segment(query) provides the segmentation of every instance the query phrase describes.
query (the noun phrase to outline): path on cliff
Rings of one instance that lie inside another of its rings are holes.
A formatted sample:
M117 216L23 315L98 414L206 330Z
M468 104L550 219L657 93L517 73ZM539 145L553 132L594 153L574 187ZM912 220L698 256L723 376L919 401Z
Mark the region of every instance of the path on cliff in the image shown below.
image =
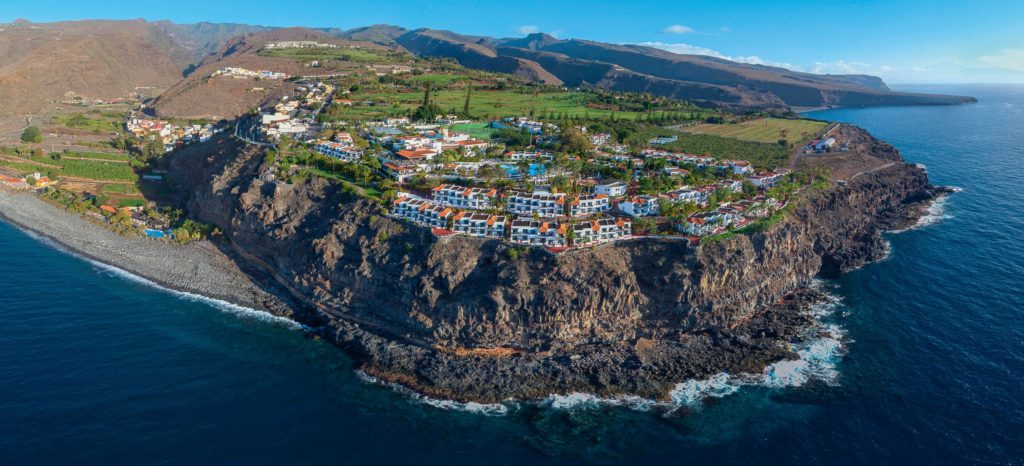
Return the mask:
M867 170L859 172L847 179L848 182L853 180L859 176L865 174L870 173L884 169L893 166L898 162L889 162L889 163Z

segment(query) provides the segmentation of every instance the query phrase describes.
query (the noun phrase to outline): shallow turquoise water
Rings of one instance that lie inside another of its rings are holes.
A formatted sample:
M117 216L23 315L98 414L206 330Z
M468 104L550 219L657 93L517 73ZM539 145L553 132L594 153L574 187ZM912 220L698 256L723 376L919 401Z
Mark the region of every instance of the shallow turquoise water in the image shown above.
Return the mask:
M1024 87L921 88L974 95L980 104L954 107L902 107L821 111L811 116L855 122L899 147L908 160L926 164L934 182L964 188L945 202L932 225L888 236L893 255L824 286L844 301L826 321L844 335L841 358L833 358L835 374L813 374L797 387L744 386L733 394L667 413L574 403L572 409L530 405L514 406L502 417L436 408L358 378L345 354L325 343L309 340L292 325L257 314L159 290L54 249L0 222L0 247L5 260L0 270L0 464L132 463L191 464L223 463L490 464L657 462L663 463L796 464L1011 464L1024 462L1024 214Z

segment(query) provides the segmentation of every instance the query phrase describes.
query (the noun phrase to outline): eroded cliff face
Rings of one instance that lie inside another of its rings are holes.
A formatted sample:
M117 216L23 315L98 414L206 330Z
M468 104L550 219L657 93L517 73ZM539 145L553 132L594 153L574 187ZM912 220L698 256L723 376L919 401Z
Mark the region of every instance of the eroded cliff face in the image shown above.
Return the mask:
M368 372L437 396L484 401L575 391L664 397L676 382L724 371L754 371L789 354L782 343L805 321L789 293L808 285L817 274L832 276L881 257L886 252L881 232L915 215L915 203L935 195L922 169L902 162L892 147L878 143L873 156L894 161L883 168L856 176L843 186L802 195L793 214L767 231L688 248L680 241L646 239L617 242L592 249L555 255L533 248L513 261L501 241L458 237L436 238L426 229L386 217L380 204L344 193L339 186L314 178L297 185L259 180L264 154L222 139L199 150L185 151L171 162L173 178L188 191L189 214L218 226L230 240L228 247L244 268L270 287L288 295L300 310L295 317L322 326L323 332L354 354Z

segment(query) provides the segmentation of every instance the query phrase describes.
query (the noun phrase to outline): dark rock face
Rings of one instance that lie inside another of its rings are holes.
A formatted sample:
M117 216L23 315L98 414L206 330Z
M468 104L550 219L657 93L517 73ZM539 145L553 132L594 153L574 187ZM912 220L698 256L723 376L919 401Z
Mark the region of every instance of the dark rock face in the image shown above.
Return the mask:
M170 163L174 180L189 189L189 214L218 226L230 239L230 251L250 274L296 303L296 318L322 327L324 333L359 359L367 372L435 396L480 401L538 397L555 392L583 391L664 398L676 383L692 377L705 377L721 371L760 371L765 365L789 356L783 342L807 323L800 311L814 294L803 290L816 275L833 276L884 256L886 248L880 233L918 215L917 203L936 195L922 169L900 161L848 181L846 185L804 195L793 214L766 232L740 236L692 248L670 240L633 240L555 256L534 248L513 261L500 241L459 237L435 238L428 230L386 217L379 204L343 193L339 187L315 178L298 185L258 180L263 154L222 139L209 146L179 155ZM900 159L892 146L878 144L878 155Z

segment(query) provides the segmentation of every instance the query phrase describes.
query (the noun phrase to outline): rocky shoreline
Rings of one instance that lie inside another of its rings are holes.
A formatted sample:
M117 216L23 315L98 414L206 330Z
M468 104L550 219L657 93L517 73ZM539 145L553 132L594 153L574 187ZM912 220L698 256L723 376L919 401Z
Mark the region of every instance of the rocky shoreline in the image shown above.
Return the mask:
M362 372L376 380L403 386L429 397L483 403L582 392L609 398L634 396L665 401L678 383L724 373L758 373L773 363L797 358L790 346L812 323L808 310L823 297L808 287L815 277L833 277L884 257L888 249L881 233L913 225L933 199L948 191L931 186L923 169L902 162L897 151L881 141L871 147L870 157L882 168L803 198L787 220L767 230L689 248L675 241L637 240L554 256L536 249L512 260L500 241L458 237L439 240L427 230L387 218L378 204L353 196L322 180L310 179L297 186L258 179L263 157L259 150L222 138L209 145L188 148L171 159L167 168L189 214L226 232L224 242L182 246L140 238L125 238L27 194L0 193L0 214L9 221L50 238L77 253L137 274L167 287L218 299L297 320L352 354Z
M214 245L207 241L181 245L137 237L124 237L77 214L68 212L37 197L31 193L0 188L0 219L51 241L73 253L97 262L109 265L141 277L173 290L191 293L241 306L285 316L289 314L288 307L281 299L265 291Z

